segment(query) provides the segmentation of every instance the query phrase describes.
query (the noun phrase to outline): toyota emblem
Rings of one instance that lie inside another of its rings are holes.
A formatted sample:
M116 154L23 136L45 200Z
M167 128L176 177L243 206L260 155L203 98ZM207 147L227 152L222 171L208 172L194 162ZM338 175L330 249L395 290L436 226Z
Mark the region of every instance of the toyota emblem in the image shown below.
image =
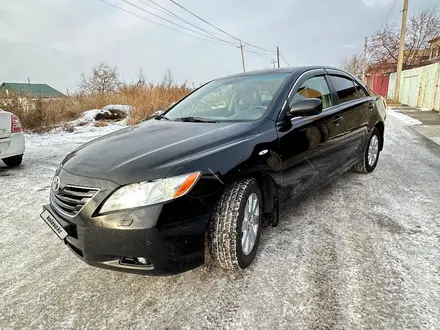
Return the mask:
M60 186L60 180L59 176L55 176L53 179L52 186L53 191L55 192L59 190Z

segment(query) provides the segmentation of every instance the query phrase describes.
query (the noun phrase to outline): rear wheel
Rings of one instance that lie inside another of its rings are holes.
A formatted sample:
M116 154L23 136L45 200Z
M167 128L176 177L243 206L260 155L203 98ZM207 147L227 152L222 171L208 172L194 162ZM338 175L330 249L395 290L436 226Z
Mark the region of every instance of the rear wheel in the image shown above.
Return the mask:
M19 156L14 156L2 159L3 162L9 167L14 167L19 166L22 162L23 155L17 155Z
M363 173L367 173L372 172L375 168L377 164L379 158L381 141L381 135L378 129L374 128L372 132L368 143L361 163L355 166L354 169L358 172Z
M216 206L213 217L210 223L208 235L210 252L214 260L222 267L228 269L245 269L251 264L255 257L259 242L260 236L262 215L261 194L259 187L255 179L250 178L235 183L227 187Z

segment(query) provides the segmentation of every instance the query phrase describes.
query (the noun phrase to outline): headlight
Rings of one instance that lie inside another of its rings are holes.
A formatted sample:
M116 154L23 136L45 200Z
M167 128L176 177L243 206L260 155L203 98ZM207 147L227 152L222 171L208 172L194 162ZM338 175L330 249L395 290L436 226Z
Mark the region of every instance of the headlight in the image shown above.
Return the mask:
M177 198L183 196L193 187L200 175L200 172L196 172L188 174L149 182L143 182L124 186L116 190L104 204L101 208L100 213L104 213L114 211L127 209L156 204Z

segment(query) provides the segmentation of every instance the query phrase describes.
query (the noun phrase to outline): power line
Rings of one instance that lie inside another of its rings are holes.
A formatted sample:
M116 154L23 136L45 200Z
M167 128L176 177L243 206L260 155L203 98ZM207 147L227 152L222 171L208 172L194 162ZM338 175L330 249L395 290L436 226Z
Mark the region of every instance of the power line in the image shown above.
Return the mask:
M251 53L262 56L271 56L270 54L266 54L258 52L256 52L252 50L245 49L245 51Z
M387 22L388 18L395 6L397 2L397 0L394 0L385 17L382 23L379 27L379 29L381 29L383 25Z
M271 56L267 54L263 54L259 53L244 49L245 52L255 55L266 61L270 61L269 59L264 57L265 56Z
M290 66L289 62L287 60L281 52L280 51L280 55L283 60L286 64L288 66Z
M135 4L134 4L127 0L121 0L121 1L138 9L151 15L167 22L184 29L200 35L214 39L233 45L233 44L229 42L219 38L210 37L198 31L189 28L179 24L167 19L162 17Z
M143 4L155 9L169 16L184 22L200 30L216 39L223 41L223 42L232 44L232 42L225 40L218 36L192 23L176 14L152 0L147 0L151 3L146 2L142 0L137 0ZM149 3L153 4L157 7L155 7ZM234 45L235 47L239 47L238 45Z
M173 28L160 23L146 18L130 11L118 6L108 2L104 0L99 0L99 1L117 9L132 15L146 21L160 26L179 33L198 39L204 41L214 43L221 45L226 45L225 43L221 43L210 39L205 39Z
M275 53L275 51L259 47L244 41L232 35L220 28L212 24L206 20L187 9L175 1L173 0L169 0L174 4L190 14L209 25L214 28L222 32L232 38L242 43L260 50L268 52Z
M173 17L175 18L179 18L178 15L177 15L172 12L168 10L162 6L151 0L148 1L152 3L156 6L160 8L159 9L148 3L142 0L137 0L140 2L163 13Z
M387 21L389 17L397 2L397 0L389 0L388 2L388 6L385 6L384 8L383 15L380 15L381 18L378 20L378 24L376 25L374 30L373 33L376 31L380 30Z
M128 4L149 14L159 18L165 21L189 31L203 36L210 39L202 38L174 28L155 21L147 18L131 11L125 9L112 3L108 2L104 0L98 0L103 3L129 14L146 21L168 29L172 31L180 33L200 40L210 42L221 45L227 45L231 46L235 48L240 48L240 46L237 46L231 42L225 40L218 37L214 35L212 35L216 37L210 37L199 32L183 26L160 16L145 9L134 4L129 1L125 0L120 0L123 2ZM253 50L246 49L245 50L243 46L242 51L255 55L261 58L266 61L270 60L263 56L270 56L269 54L257 52ZM183 19L182 20L211 35L211 33ZM161 9L163 9L162 13L165 13L166 9L161 6L157 4ZM169 11L169 15L173 15L174 18L173 12ZM148 0L153 3L156 4L153 0ZM141 0L137 1L148 4ZM175 15L176 19L180 16ZM221 41L223 42L218 42L217 40ZM243 55L242 60L244 61Z
M373 26L372 33L374 33L377 29L378 24L382 21L383 18L386 13L387 9L390 5L392 0L388 0L382 4L380 8L380 14L376 16L376 18L372 26Z

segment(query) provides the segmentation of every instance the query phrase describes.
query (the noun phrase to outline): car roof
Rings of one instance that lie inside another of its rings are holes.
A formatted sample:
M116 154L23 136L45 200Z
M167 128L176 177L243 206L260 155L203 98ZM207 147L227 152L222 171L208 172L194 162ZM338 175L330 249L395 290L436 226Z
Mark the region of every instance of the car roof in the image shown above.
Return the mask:
M259 75L278 74L276 73L287 74L301 74L307 71L319 69L328 69L340 71L345 73L346 72L338 68L327 66L298 66L294 67L277 68L261 70L252 71L235 74L220 78L219 79L231 78L236 77L241 77Z

